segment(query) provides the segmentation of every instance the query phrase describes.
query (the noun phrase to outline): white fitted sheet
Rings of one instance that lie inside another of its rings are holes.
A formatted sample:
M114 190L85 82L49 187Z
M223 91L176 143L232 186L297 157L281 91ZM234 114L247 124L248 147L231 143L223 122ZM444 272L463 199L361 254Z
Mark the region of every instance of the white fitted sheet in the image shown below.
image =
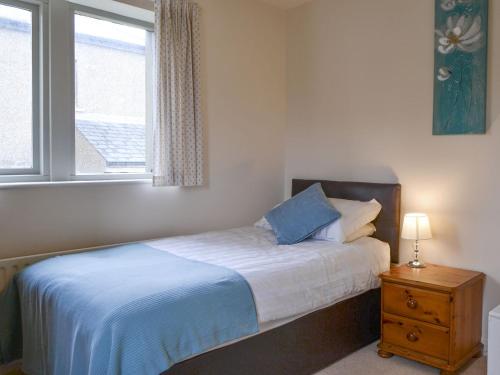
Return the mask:
M203 233L198 235L174 237L146 242L149 246L183 257L229 268L241 274L248 282L252 290L256 304L261 331L280 325L285 322L380 286L378 275L390 268L390 252L388 244L373 238L365 237L348 244L314 240L308 240L296 245L278 246L272 232L251 226L223 231Z

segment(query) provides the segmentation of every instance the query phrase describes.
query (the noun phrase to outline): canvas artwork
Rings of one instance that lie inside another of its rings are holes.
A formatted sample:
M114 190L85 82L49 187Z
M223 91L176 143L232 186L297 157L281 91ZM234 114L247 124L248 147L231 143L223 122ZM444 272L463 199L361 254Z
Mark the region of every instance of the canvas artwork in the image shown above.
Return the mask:
M486 130L487 59L488 4L488 0L436 0L436 33L434 95L434 110L433 135L465 134L484 134Z

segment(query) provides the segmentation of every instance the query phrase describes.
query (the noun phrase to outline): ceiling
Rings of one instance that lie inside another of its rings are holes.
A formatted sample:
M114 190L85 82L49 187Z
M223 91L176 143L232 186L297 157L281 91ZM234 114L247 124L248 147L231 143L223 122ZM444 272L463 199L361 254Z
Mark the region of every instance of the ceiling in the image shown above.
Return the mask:
M261 1L275 6L284 9L289 9L297 6L312 0L261 0Z

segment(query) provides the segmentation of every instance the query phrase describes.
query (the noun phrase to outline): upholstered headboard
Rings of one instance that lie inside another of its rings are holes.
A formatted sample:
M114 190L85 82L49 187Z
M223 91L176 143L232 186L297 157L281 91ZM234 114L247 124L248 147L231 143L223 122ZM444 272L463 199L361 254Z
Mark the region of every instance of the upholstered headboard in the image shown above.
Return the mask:
M374 223L377 229L374 237L383 241L389 243L391 252L391 262L395 263L399 263L399 249L400 227L401 213L400 209L401 191L401 184L381 184L375 183L353 182L324 181L318 180L304 180L294 179L292 182L292 195L295 195L316 183L320 182L327 197L345 199L364 201L375 199L382 205L382 211Z

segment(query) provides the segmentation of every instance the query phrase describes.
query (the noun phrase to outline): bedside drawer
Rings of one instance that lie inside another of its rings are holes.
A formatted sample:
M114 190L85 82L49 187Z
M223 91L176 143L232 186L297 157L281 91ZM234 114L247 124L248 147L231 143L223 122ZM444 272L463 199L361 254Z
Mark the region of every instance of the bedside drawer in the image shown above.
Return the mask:
M422 321L449 327L450 323L450 296L445 293L435 292L417 288L385 282L383 289L383 302L384 312L396 315L399 315Z
M396 316L384 313L382 321L383 338L384 342L399 346L410 350L428 355L448 361L449 353L449 329Z

